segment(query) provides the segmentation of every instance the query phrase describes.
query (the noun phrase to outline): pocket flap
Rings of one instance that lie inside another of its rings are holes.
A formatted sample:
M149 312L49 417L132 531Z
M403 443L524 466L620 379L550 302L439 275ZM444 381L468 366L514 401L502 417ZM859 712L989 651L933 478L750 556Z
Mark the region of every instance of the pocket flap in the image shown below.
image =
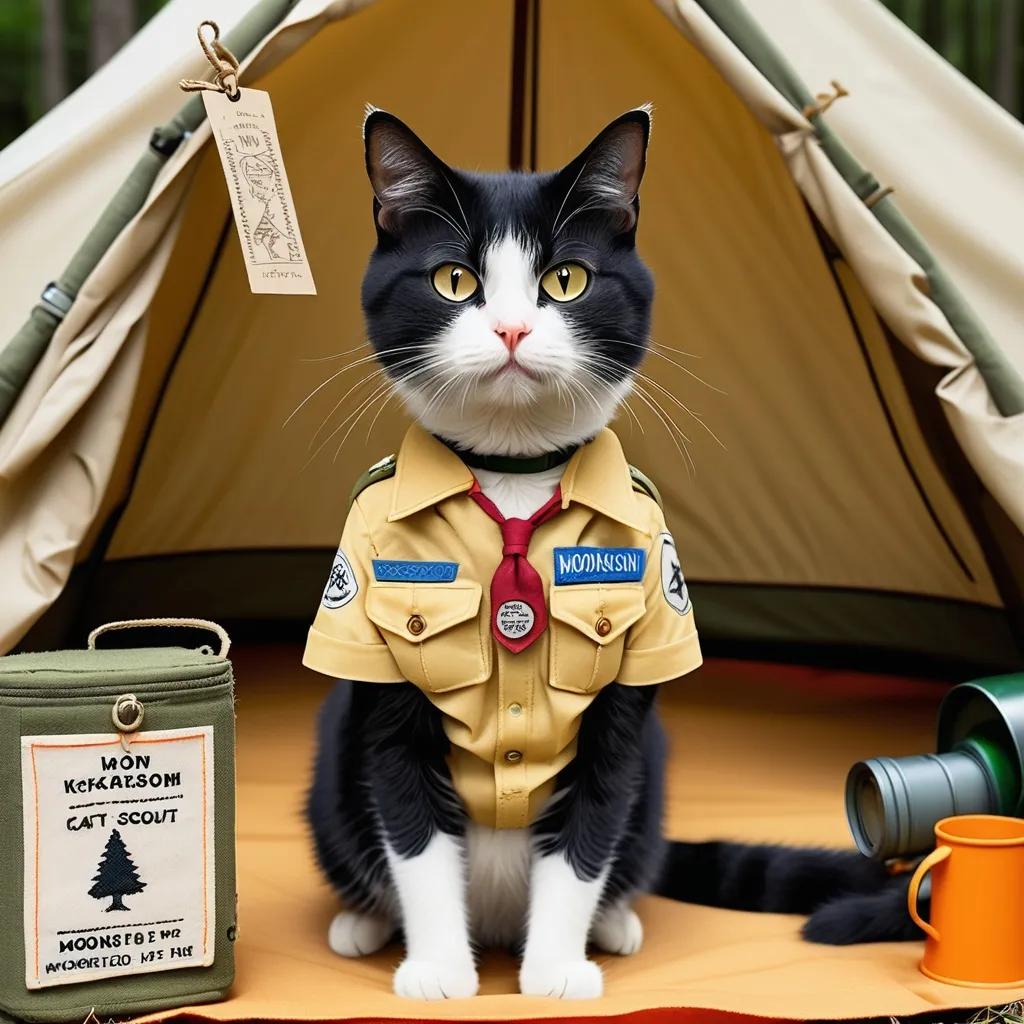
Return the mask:
M369 582L365 605L367 617L382 629L397 635L410 642L419 643L478 615L483 587L474 581L459 581L448 584L436 584Z
M604 645L614 640L643 616L646 608L643 584L584 584L553 586L550 591L549 606L552 617L575 628L599 645Z

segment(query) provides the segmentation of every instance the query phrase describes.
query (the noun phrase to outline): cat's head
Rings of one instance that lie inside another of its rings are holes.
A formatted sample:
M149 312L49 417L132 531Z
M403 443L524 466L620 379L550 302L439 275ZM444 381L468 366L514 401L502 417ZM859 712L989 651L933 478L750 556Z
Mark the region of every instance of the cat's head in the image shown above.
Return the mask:
M402 122L384 111L370 110L364 125L367 170L373 190L377 244L363 280L362 303L371 343L408 410L427 430L482 454L535 455L588 439L606 425L631 387L632 374L648 348L653 279L635 249L640 187L650 129L650 108L639 108L614 120L569 164L557 172L480 174L457 170L444 163Z

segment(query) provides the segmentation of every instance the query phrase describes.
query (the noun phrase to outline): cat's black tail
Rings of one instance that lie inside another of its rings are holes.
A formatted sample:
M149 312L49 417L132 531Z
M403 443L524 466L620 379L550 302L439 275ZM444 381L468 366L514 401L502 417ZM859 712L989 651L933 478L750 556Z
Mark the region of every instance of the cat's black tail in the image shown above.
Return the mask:
M882 864L851 851L713 842L670 842L660 881L651 889L654 894L680 901L726 909L810 915L801 932L808 941L832 945L916 939L923 935L907 912L906 896L909 878L890 876Z

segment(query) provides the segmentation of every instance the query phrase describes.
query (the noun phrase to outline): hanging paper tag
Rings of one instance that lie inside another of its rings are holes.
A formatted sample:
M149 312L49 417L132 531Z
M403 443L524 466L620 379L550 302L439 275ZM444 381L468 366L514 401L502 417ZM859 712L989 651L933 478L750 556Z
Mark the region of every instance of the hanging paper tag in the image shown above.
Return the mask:
M215 945L213 729L209 726L134 734L126 753L117 734L22 736L22 783L24 818L24 922L27 988L35 989L112 977L212 965Z
M226 178L252 293L317 294L302 241L291 192L282 158L269 93L244 87L238 91L237 101L220 91L203 91L202 95Z

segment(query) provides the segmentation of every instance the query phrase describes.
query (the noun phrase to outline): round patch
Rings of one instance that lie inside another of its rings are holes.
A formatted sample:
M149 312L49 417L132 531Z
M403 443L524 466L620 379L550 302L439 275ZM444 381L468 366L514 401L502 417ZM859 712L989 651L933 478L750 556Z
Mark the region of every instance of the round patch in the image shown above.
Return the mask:
M496 624L499 631L505 637L511 639L520 639L528 634L534 625L535 617L533 609L525 602L521 600L510 600L502 603L497 610L496 617Z
M661 544L661 578L663 593L667 602L677 613L684 615L690 611L691 603L673 538L668 532L660 534Z
M340 548L338 548L322 598L322 603L325 608L333 610L343 607L353 599L358 591L358 587L354 573L350 563Z

